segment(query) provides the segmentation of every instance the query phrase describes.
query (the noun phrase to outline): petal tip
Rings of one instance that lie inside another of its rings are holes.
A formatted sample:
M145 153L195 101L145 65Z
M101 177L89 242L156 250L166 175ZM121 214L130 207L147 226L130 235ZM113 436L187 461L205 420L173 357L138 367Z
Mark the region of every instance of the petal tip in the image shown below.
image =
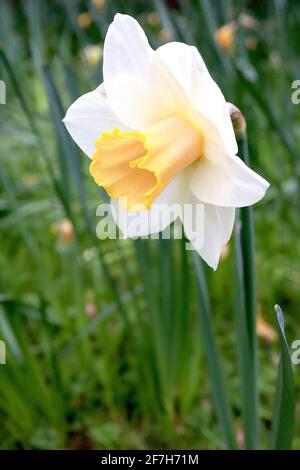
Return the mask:
M136 22L136 20L131 16L126 14L118 13L120 12L116 13L111 24L119 22L130 21Z
M212 268L214 272L217 270L219 263L219 258L213 261L208 259L207 258L202 256L203 255L200 255L208 265L208 266Z
M122 17L127 15L124 15L118 12L118 13L115 14L113 20L113 22L118 22L116 21L122 20Z

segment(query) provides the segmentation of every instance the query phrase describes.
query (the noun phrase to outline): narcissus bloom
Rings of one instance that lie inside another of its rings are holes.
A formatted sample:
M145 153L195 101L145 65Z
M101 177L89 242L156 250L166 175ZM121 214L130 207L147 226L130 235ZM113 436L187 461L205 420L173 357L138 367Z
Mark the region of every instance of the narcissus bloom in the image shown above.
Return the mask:
M237 145L227 104L222 93L210 75L201 56L195 47L175 42L168 43L154 51L150 46L142 29L131 16L117 14L108 30L104 45L103 64L104 82L95 90L80 97L68 110L64 122L73 139L91 159L90 171L96 183L104 188L111 197L116 221L127 236L136 236L127 226L128 218L121 215L125 212L139 219L139 235L162 231L173 221L172 213L166 210L158 211L156 207L174 204L204 204L203 243L195 248L206 262L215 269L218 263L221 249L229 239L232 232L236 208L253 204L261 199L269 185L265 180L250 169L237 156ZM191 217L181 216L186 237L192 240L193 222Z

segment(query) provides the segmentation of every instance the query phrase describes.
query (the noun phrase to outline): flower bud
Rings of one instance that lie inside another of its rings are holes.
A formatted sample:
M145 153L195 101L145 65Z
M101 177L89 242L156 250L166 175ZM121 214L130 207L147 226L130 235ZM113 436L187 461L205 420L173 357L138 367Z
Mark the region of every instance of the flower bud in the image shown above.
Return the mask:
M232 52L233 50L235 33L237 28L235 23L233 21L232 23L226 24L217 29L214 34L214 38L218 45L227 52Z
M244 116L240 110L234 105L230 103L227 103L232 123L236 138L238 140L242 139L245 133L246 129L246 121Z

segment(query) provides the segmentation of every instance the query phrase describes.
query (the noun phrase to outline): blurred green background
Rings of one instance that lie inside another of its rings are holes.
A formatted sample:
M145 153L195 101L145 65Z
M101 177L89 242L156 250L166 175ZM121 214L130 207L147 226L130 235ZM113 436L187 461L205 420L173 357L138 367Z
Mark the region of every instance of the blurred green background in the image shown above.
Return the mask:
M257 284L258 288L259 383L262 448L268 446L279 353L279 345L273 309L276 302L284 309L288 342L300 339L300 251L299 182L300 106L292 103L292 82L300 78L300 2L283 0L165 0L142 1L104 0L25 0L0 0L0 79L6 82L6 104L0 106L0 337L7 344L6 365L0 365L0 445L1 449L186 448L220 449L226 446L220 434L212 401L198 313L203 306L199 300L197 281L192 258L180 240L97 240L96 235L96 206L106 198L89 176L88 161L74 145L61 122L67 107L80 95L96 87L102 80L102 47L107 28L116 12L131 14L140 22L154 48L168 41L177 40L196 45L228 100L240 108L247 118L251 166L272 184L265 199L255 206ZM223 250L220 264L216 273L203 265L214 331L227 384L238 445L244 447L236 353L234 239ZM300 426L297 421L293 448L300 449ZM294 371L298 394L300 385L299 365Z

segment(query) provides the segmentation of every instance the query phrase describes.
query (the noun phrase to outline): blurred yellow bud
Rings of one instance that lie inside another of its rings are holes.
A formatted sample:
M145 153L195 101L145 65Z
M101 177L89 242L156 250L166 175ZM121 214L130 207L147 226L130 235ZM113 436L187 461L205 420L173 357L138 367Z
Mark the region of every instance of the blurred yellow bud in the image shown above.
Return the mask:
M160 17L158 13L156 12L150 12L147 16L147 21L150 26L154 27L159 26L160 22Z
M30 189L34 186L36 181L35 177L31 174L25 174L23 178L23 182L26 188Z
M74 231L72 223L67 219L63 219L60 223L56 223L51 226L51 231L53 235L57 235L66 243L70 243L73 241L74 237Z
M262 313L260 313L257 317L256 325L256 329L258 336L262 338L265 342L270 343L276 341L278 336L276 330L266 321L262 315Z
M236 30L236 25L233 21L231 23L224 25L215 31L214 37L217 44L221 47L227 52L232 52L233 47L234 43L234 38Z
M227 244L223 246L221 250L220 259L223 260L227 258L229 256L230 252L230 248L228 242Z
M79 13L77 20L77 22L80 28L86 29L87 28L91 25L92 21L92 18L89 12L84 12L80 14Z
M159 32L159 37L162 42L167 42L171 40L171 36L169 32L167 30L163 29Z
M85 310L86 314L90 319L94 319L95 318L97 314L97 310L96 305L93 301L89 300L88 299L85 303Z
M63 219L60 226L60 230L62 239L66 242L72 242L74 238L74 232L72 223L67 219Z
M98 64L101 59L103 54L103 50L101 46L97 45L91 45L93 44L86 46L82 51L82 55L84 60L88 63L88 65L94 66Z
M241 13L238 19L239 24L240 24L244 27L249 29L256 30L257 29L259 24L257 20L255 18L248 14L244 13Z
M242 449L245 447L245 435L243 429L240 427L239 427L236 434L236 438L238 445L239 448Z
M97 8L99 8L99 9L105 6L106 2L106 0L91 0L93 5Z

